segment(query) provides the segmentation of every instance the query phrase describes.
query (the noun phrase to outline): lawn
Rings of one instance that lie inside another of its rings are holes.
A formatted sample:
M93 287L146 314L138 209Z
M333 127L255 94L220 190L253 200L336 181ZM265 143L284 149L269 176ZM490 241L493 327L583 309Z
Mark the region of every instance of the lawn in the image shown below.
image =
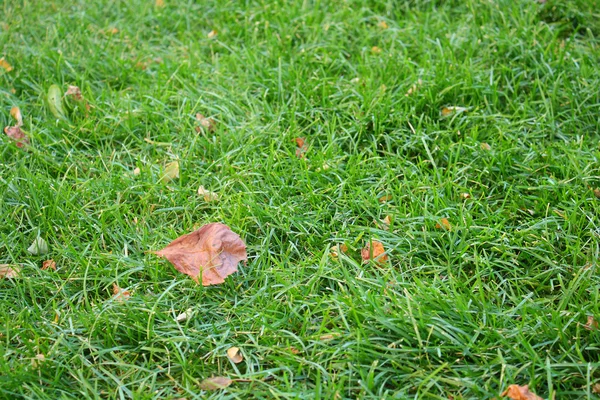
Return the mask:
M355 399L496 399L511 384L526 385L544 399L599 399L600 385L600 45L600 3L596 0L482 0L344 1L13 0L0 2L0 128L16 125L10 109L19 106L30 145L22 145L0 133L0 262L19 273L0 279L0 398L55 399ZM226 224L247 243L248 262L221 285L201 286L153 253L177 238L213 221ZM214 375L234 379L229 388L202 391L200 382ZM387 253L377 260L362 260L361 250L380 242ZM52 84L59 87L63 118L47 95ZM179 163L179 178L163 179L166 167ZM229 348L238 347L244 360L236 364L226 356ZM39 237L48 245L48 253L27 250ZM80 87L83 100L64 94L70 86ZM56 269L41 267L46 260L54 260ZM198 195L200 185L215 195Z

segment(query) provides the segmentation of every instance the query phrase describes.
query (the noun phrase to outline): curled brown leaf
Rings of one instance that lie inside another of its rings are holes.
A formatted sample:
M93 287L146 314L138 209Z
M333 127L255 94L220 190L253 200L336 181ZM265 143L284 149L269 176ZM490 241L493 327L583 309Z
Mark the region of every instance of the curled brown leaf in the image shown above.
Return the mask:
M364 247L361 251L361 256L365 264L370 260L373 260L380 264L383 264L388 261L388 256L385 251L385 249L382 243L378 241L373 240Z
M232 347L227 350L227 356L233 363L237 364L242 362L243 360L243 356L240 349L237 347Z
M52 270L56 271L56 264L54 260L50 259L49 260L45 260L42 265L42 270L52 269Z
M4 264L0 264L0 278L18 278L21 270L19 266L15 265Z
M203 130L207 132L214 132L216 129L216 121L212 118L207 118L202 114L197 112L196 116L196 120L200 122L200 127L196 127L196 131L199 132Z
M522 386L517 385L512 383L501 395L501 397L507 397L513 400L543 400L543 399L530 391L528 385Z

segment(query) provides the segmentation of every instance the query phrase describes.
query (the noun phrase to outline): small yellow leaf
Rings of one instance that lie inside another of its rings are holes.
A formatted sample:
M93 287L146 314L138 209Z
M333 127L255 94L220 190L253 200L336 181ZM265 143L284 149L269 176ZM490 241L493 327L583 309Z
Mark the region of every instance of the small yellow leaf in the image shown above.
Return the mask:
M62 104L62 92L59 86L54 84L49 87L47 95L47 99L49 108L51 112L56 118L61 119L65 118L65 113Z
M390 216L391 215L385 215L387 216L383 219L384 229L390 228L389 227L390 223L391 225L392 220Z
M482 150L489 151L491 150L491 146L487 143L484 142L480 144L480 147Z
M469 193L463 193L459 196L464 200L466 200L472 197L471 196Z
M161 8L165 6L165 1L163 0L156 0L155 2L155 6L159 8Z
M1 58L0 59L0 67L4 69L7 72L9 72L13 70L13 68L3 57Z
M439 222L439 223L436 224L436 228L439 229L444 229L450 231L451 229L451 225L448 219L446 218L441 218Z
M217 36L217 31L213 29L213 30L210 31L207 35L208 38L211 39Z
M232 347L227 350L227 356L233 363L237 364L243 361L243 356L239 348L237 347Z
M218 194L215 193L208 190L202 186L201 185L198 189L198 195L202 196L206 202L217 201L218 199Z
M373 46L371 49L371 52L374 54L380 54L382 51L382 49L377 46Z
M12 107L10 111L10 115L17 121L17 125L15 126L19 127L23 125L23 120L21 112L19 108L19 107L14 106L16 107Z
M384 29L388 29L389 27L387 23L385 22L387 21L381 20L377 25L379 28Z
M600 188L596 188L595 190L594 188L594 192L593 190L595 197L596 197L600 199Z
M170 163L168 163L165 167L165 168L162 178L161 176L161 181L164 182L169 182L179 178L179 165L178 161L174 161Z
M441 114L444 118L453 114L456 114L468 111L468 109L464 107L454 106L451 106L447 107L443 107L441 111Z
M133 171L133 175L136 176L140 175L141 171L142 170L138 167L136 167Z
M384 203L389 201L393 199L393 196L391 195L385 195L381 197L380 196L379 201L380 203Z

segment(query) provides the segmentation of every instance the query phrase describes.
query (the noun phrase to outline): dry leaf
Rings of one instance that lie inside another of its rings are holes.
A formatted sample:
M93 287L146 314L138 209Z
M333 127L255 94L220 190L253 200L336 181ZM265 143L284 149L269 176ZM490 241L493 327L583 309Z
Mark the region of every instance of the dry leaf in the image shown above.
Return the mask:
M301 351L294 347L290 347L289 350L292 354L296 355L301 353Z
M377 25L379 28L384 29L388 29L389 27L387 23L385 22L387 21L381 20Z
M15 265L4 264L0 264L0 278L18 278L19 276L20 270L21 270L19 266Z
M596 394L600 394L600 383L595 383L597 384L594 384L592 388L592 392Z
M319 340L325 341L332 340L341 335L338 333L329 333L331 334L326 334L319 336Z
M385 195L381 197L377 200L381 203L384 203L392 200L393 198L393 196L391 195Z
M165 169L163 175L160 180L162 182L169 182L179 178L179 165L178 161L172 161L174 162L168 163L165 167Z
M40 255L47 254L48 252L48 246L45 240L42 238L38 236L33 242L27 250L30 254L35 255Z
M48 260L46 260L43 262L41 270L44 270L51 269L55 271L56 271L56 264L54 260L50 259Z
M392 220L390 216L389 215L385 215L387 216L382 221L385 226L384 225L384 229L389 229L389 225L391 224Z
M4 69L7 72L9 72L13 70L13 68L3 57L1 58L0 59L0 67Z
M173 264L177 270L190 276L197 282L201 273L202 281L203 286L223 283L227 276L237 271L237 264L241 261L247 261L246 247L242 239L227 226L220 223L210 223L191 233L180 237L155 254L165 258Z
M155 6L159 8L161 8L165 6L165 4L164 0L156 0L155 2Z
M446 218L441 218L438 224L437 222L435 227L438 229L444 229L450 231L451 229L451 225L448 219Z
M307 147L305 138L298 137L300 138L295 138L294 140L297 146L295 153L296 157L300 158L304 158L304 153L307 151Z
M491 150L491 146L487 143L484 142L480 144L480 147L482 150L489 151Z
M446 117L450 115L468 111L468 109L464 107L454 106L448 106L450 107L446 107L442 108L441 112L441 116Z
M471 198L471 195L468 193L463 193L459 196L464 200Z
M65 118L65 113L62 104L62 92L59 86L54 84L49 87L47 95L47 99L49 108L51 112L56 118L61 119Z
M209 391L222 389L226 388L234 382L232 380L226 377L212 377L204 380L200 383L199 387L201 390L205 390Z
M243 361L243 356L239 348L237 347L232 347L227 350L227 356L233 363L237 364Z
M68 88L69 89L65 92L65 96L72 96L74 100L81 101L83 98L80 88L76 86L69 85Z
M213 29L213 30L210 31L207 35L208 38L211 39L217 36L217 31Z
M594 316L591 316L591 315L587 317L587 322L584 326L585 329L590 330L597 330L599 326L598 321L595 320Z
M422 80L419 78L417 82L411 86L405 95L407 97L416 92L418 89L422 84Z
M205 188L201 185L198 190L198 195L202 196L206 202L217 201L218 199L218 194L210 191Z
M600 188L596 188L595 190L594 188L594 192L593 190L595 197L596 197L600 199Z
M23 125L23 120L21 112L19 108L19 107L14 106L16 107L12 107L10 111L10 115L17 121L16 127L17 125L19 127Z
M196 116L196 120L199 121L200 125L203 128L198 127L197 126L195 131L200 132L202 128L204 130L208 132L214 132L216 129L216 122L214 119L210 118L206 118L203 114L197 112Z
M125 301L129 299L131 295L130 291L121 289L115 282L113 285L113 299L117 301L121 302Z
M37 354L32 360L32 366L33 368L37 368L41 366L41 365L45 360L45 356L42 354Z
M380 54L382 51L382 49L377 46L373 46L371 49L371 52L374 54Z
M528 385L522 386L517 385L512 383L501 395L501 397L508 397L513 400L543 400L542 398L533 393L529 391Z
M29 139L22 129L18 126L8 126L4 128L4 133L10 138L15 141L15 145L20 148L24 146L30 144Z
M381 264L382 264L388 261L388 257L385 251L383 244L380 242L374 240L367 244L361 251L361 255L364 263L366 263L371 259Z
M119 31L119 29L115 27L111 28L109 28L107 32L107 33L112 34L113 34L113 35L118 33Z
M133 171L133 175L136 176L140 175L141 171L142 170L138 167L136 167Z
M186 312L181 313L176 317L176 321L178 322L182 322L190 318L193 312L194 311L190 308L185 311Z

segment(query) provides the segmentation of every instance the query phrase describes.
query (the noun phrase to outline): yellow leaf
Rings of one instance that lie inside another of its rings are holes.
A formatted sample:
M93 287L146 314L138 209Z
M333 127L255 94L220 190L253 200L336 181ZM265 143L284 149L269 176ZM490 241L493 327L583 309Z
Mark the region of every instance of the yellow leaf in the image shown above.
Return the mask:
M371 52L374 54L380 54L382 51L382 49L377 46L373 46L371 49Z
M218 200L218 194L215 193L208 190L202 186L200 186L198 190L198 195L202 196L206 202L209 202Z
M178 161L173 161L175 162L168 163L165 167L165 168L162 178L161 176L161 181L164 182L169 182L179 178L179 165Z
M165 6L165 1L163 0L156 0L155 2L155 6L159 8L161 8Z
M450 115L464 112L468 111L468 109L464 107L454 106L448 106L441 109L441 115L444 117L450 116Z
M451 225L448 219L447 218L444 218L440 219L439 223L436 224L436 228L439 229L444 229L450 231L451 229Z
M227 350L227 356L233 363L237 364L243 361L243 356L239 348L237 347L232 347Z
M9 72L13 70L13 68L3 57L1 58L0 59L0 67L4 69L7 72Z
M12 107L10 111L10 115L17 121L17 125L15 126L19 127L23 125L23 120L21 112L19 108L15 106L16 107Z
M377 25L379 28L384 29L388 29L389 27L387 23L385 22L387 21L381 20Z
M217 36L217 31L213 29L213 30L210 31L207 35L208 38L211 39Z

